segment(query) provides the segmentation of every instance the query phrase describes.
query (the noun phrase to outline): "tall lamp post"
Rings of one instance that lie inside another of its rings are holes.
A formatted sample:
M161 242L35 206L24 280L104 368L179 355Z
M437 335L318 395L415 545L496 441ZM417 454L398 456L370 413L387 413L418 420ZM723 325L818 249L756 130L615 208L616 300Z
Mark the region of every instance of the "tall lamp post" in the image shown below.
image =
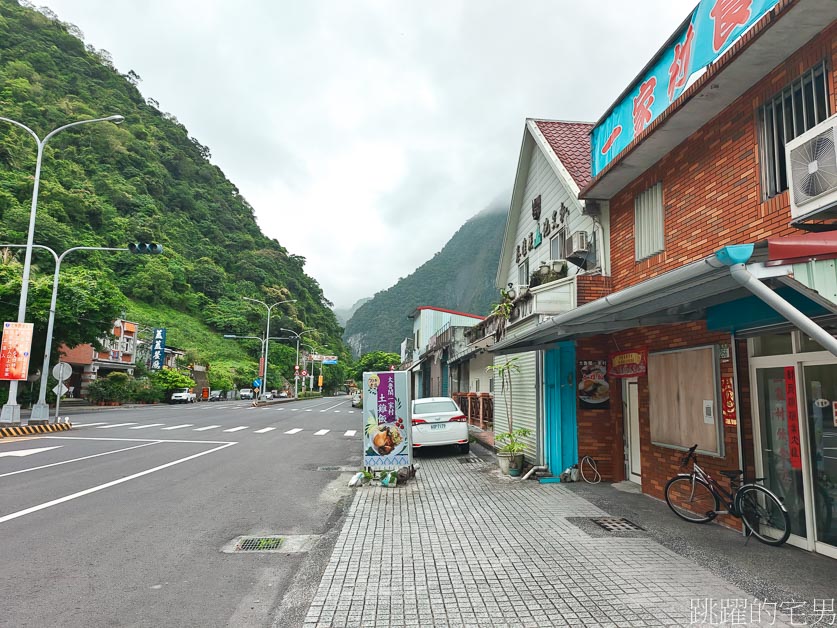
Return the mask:
M34 236L40 176L44 147L51 138L60 132L73 127L96 122L112 122L119 125L124 119L120 114L108 117L77 121L57 128L49 133L42 139L32 129L21 123L5 117L0 117L0 121L9 123L23 129L33 137L37 144L37 155L27 240L18 313L18 323L24 323L25 319ZM17 403L18 380L10 380L8 400L0 412L0 423L20 423L20 407ZM47 375L43 372L42 377Z
M267 309L267 314L266 331L262 348L263 354L264 372L262 382L261 398L264 398L267 385L269 352L270 328L270 321L272 309L278 305L286 303L296 303L296 299L285 300L269 305L266 302L248 297L241 297L245 300L261 304Z
M288 329L280 328L280 331L288 332L294 336L296 340L296 364L298 367L299 361L299 353L300 339L303 334L312 333L316 330L305 330L298 333ZM295 386L295 397L299 396L298 395L298 374L295 374L294 382Z

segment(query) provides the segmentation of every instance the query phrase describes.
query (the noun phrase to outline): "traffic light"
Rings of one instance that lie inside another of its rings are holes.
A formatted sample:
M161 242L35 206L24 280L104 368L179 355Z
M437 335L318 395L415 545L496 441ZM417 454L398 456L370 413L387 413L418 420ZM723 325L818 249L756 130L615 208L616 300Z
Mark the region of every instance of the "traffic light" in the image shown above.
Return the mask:
M162 245L154 243L140 242L135 243L130 243L128 246L129 251L133 254L160 254L164 251Z

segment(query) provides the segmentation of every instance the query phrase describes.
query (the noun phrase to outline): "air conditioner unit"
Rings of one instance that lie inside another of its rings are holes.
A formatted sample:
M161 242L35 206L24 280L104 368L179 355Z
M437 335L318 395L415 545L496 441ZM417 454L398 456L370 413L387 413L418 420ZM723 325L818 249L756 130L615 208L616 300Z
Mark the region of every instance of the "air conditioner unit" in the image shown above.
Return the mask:
M837 114L790 141L786 143L785 150L789 191L791 204L791 220L792 224L806 220L837 217L837 148Z
M566 243L566 255L568 258L574 254L579 252L586 253L589 247L589 241L587 232L583 231L576 231L571 234Z

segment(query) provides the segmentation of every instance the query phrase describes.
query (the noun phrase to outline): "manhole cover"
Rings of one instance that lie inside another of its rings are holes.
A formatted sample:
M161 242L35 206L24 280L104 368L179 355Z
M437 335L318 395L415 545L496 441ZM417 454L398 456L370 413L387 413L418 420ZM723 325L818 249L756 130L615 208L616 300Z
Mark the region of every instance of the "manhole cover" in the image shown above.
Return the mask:
M612 532L639 531L644 530L640 526L624 518L608 517L602 517L598 518L591 518L592 521L606 530Z
M265 537L245 537L238 541L235 547L235 551L244 552L265 551L278 550L284 539L279 536L267 536Z

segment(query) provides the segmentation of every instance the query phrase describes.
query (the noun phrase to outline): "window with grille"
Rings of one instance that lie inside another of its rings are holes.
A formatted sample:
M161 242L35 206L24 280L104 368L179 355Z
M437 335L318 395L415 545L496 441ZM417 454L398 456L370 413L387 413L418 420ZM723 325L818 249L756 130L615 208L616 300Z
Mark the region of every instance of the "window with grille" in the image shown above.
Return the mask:
M828 74L825 60L807 71L761 107L759 111L760 125L760 148L762 171L762 187L766 198L772 197L788 188L788 184L785 157L785 144L823 121L830 116L830 105L828 91Z
M641 260L664 250L664 222L662 184L658 183L635 197L635 257L637 261Z

